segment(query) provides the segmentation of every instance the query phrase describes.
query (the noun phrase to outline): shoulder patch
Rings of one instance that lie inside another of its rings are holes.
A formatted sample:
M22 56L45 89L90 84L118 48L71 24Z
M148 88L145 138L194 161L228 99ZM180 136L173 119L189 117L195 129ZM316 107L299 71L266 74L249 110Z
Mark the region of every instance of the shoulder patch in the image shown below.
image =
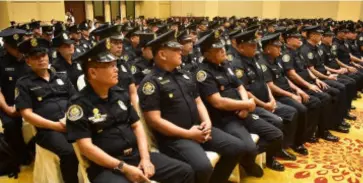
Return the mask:
M197 80L198 82L202 82L206 80L207 76L207 73L205 71L201 70L202 71L198 71L197 76L196 74Z
M130 69L131 69L131 73L134 74L136 73L137 69L133 64Z
M236 77L239 79L243 77L243 70L241 69L236 69L235 72Z
M233 56L230 54L228 54L228 61L232 61L233 60Z
M309 52L307 55L309 59L313 59L314 57L312 52Z
M143 86L142 88L142 92L146 95L150 95L154 93L155 91L155 86L154 84L150 82L146 82Z
M14 91L15 93L14 97L15 95L15 98L16 100L19 95L19 90L17 86Z
M284 56L283 54L282 61L285 62L289 62L290 60L291 59L289 54L285 54Z
M261 66L264 73L267 69L266 65L262 64Z
M84 113L83 115L83 109L78 105L74 105L70 106L68 110L66 116L67 114L67 118L71 121L75 121L78 120L83 117Z

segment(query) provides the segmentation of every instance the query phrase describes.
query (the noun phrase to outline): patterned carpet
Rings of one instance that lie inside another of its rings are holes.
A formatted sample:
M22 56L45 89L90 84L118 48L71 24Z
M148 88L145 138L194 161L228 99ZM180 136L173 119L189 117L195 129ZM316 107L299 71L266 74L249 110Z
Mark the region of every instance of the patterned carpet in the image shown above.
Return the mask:
M363 99L361 99L352 103L358 108L354 111L351 112L359 118L355 121L349 121L352 126L349 134L333 133L341 138L340 143L332 143L320 139L320 142L315 144L306 144L310 154L306 157L297 155L298 159L295 161L282 161L285 165L286 169L285 172L278 172L265 168L265 174L263 178L242 178L241 183L270 183L272 182L287 183L363 183L363 103ZM0 183L32 183L32 166L27 167L23 167L18 179L10 179L4 176L0 178Z

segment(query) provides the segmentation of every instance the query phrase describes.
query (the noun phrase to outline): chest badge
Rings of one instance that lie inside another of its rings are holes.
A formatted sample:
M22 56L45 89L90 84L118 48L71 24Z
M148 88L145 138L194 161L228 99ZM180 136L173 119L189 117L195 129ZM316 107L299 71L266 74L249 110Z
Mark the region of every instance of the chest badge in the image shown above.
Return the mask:
M37 99L40 103L42 101L42 97L37 97Z
M119 99L118 104L122 110L126 111L127 109L126 105L120 100Z
M174 97L173 93L169 93L169 98L173 98Z
M90 117L89 120L93 121L95 123L101 122L106 120L107 115L105 114L101 115L103 114L100 114L100 112L98 108L94 108L92 112L93 112L93 117Z
M243 70L239 69L236 69L235 72L236 77L239 79L243 77Z
M64 83L61 79L57 79L56 81L58 85L64 85Z
M127 72L127 71L124 65L121 65L121 68L122 72Z
M14 79L11 77L9 77L9 81L12 81Z

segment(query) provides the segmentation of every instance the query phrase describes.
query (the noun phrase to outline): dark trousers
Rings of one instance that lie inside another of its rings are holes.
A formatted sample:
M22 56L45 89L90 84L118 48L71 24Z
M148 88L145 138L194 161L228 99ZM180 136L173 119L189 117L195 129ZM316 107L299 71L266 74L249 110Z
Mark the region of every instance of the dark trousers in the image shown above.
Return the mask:
M160 183L194 183L194 173L191 167L187 164L183 162L171 158L160 153L150 153L150 159L153 164L155 168L155 174L151 178L151 180L154 180ZM123 174L114 172L110 169L103 168L101 172L90 182L95 183L133 183L127 179ZM138 166L141 157L137 155L123 160L127 163L134 166Z
M355 80L356 83L356 87L358 91L361 91L363 88L363 72L359 72L355 73L349 73L345 75L342 76L346 76ZM339 76L341 77L340 74Z
M332 96L333 100L333 104L334 106L333 111L335 111L337 117L333 123L329 127L330 129L334 129L341 124L344 119L347 115L349 111L350 107L350 102L348 99L349 95L348 97L347 91L345 85L339 82L340 81L330 80L326 80L323 82L325 82L331 87L326 90L327 94L328 93Z
M241 159L241 164L244 168L248 168L252 164L254 163L256 155L262 152L266 152L267 161L270 161L275 154L281 150L282 144L283 134L281 130L269 123L264 120L255 114L249 114L245 119L241 119L237 117L232 117L227 119L220 127L222 130L238 138L244 142L245 146L245 150L251 152L247 154ZM256 145L251 138L250 133L258 134L260 138L257 144L257 149Z
M15 154L15 155L19 161L18 162L19 164L26 163L30 161L30 156L25 143L24 140L22 130L22 118L20 117L15 118L11 118L4 113L4 112L0 111L0 115L2 123L2 127L4 128L4 134L5 140L13 150Z
M239 139L228 134L217 128L212 128L212 139L203 144L199 144L194 141L185 139L167 140L162 141L158 139L160 151L167 155L171 157L185 162L189 164L193 169L195 173L195 183L226 183L230 175L235 167L247 150L245 144ZM205 151L212 151L217 153L221 156L219 160L213 169L209 159L207 157Z
M78 171L78 160L74 151L72 144L68 142L66 138L66 134L54 131L48 130L38 130L36 138L36 143L42 147L53 152L54 153L60 158L60 167L63 179L65 183L77 183L78 181L77 173Z
M347 99L348 109L352 108L351 107L351 104L354 98L356 97L357 93L357 83L354 79L349 77L350 76L344 75L339 75L338 78L338 82L343 83L345 87L347 92Z
M283 145L282 143L283 148L287 148L293 145L295 140L295 136L297 128L297 120L298 114L296 109L290 106L284 104L277 101L277 106L274 112L273 113L264 109L260 107L256 107L255 113L261 117L263 119L272 124L283 132L284 136L283 141Z

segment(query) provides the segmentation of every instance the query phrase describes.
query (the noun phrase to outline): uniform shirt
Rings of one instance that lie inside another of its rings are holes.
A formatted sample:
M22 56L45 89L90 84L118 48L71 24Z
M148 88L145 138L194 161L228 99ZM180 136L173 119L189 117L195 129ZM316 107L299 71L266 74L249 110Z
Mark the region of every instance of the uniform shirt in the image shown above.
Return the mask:
M324 60L320 57L323 55L323 51L317 46L314 46L312 45L308 42L305 43L305 44L301 46L300 51L300 53L309 67L313 66L316 70L325 75L327 74L327 69L326 71L324 64Z
M48 81L38 76L35 72L31 72L25 76L19 79L16 85L16 94L15 98L16 102L16 108L20 110L29 108L33 110L33 112L41 116L46 119L54 121L58 121L65 117L65 113L67 109L67 105L68 101L72 95L76 92L73 86L65 74L58 74L53 72L49 70L50 77Z
M266 66L262 67L258 63L255 58L249 58L240 54L234 58L232 62L234 72L236 76L244 85L248 91L249 91L259 99L265 102L269 102L269 95L267 86L265 82L263 72L266 68Z
M86 45L84 44L83 44L80 42L75 42L74 45L75 48L73 56L75 58L82 54L82 53L86 52L88 48L84 46Z
M126 39L125 38L123 42L124 48L122 56L122 59L127 62L134 60L137 56L136 51L137 53L137 49L133 48L133 47L130 40Z
M182 61L181 68L186 71L191 73L195 73L197 71L198 67L198 65L197 58L192 55L193 54L189 54L185 56L183 54L182 57Z
M222 111L210 105L207 101L207 97L216 93L219 93L222 97L233 98L231 99L242 100L237 88L243 84L237 79L237 78L233 72L232 68L229 62L225 62L220 65L213 64L206 60L204 60L200 65L199 70L196 75L197 80L198 82L198 86L200 94L205 104L208 109L210 116L213 122L220 123L222 119L228 118L235 115L235 111Z
M285 73L287 73L289 70L294 69L298 75L304 79L306 81L310 83L314 83L313 79L311 78L307 69L307 64L304 60L304 58L299 52L299 50L292 50L291 48L287 48L282 54L281 58L280 58L282 62L279 63L281 63Z
M0 59L0 85L1 91L5 98L6 103L10 106L14 105L15 103L14 96L15 86L18 79L25 75L30 71L30 67L27 65L23 59L19 61L14 57L11 55L7 53L2 57Z
M266 68L267 69L263 69L264 78L266 83L271 82L273 82L275 85L284 90L289 91L291 92L292 90L284 73L284 71L280 62L281 62L281 59L277 58L276 60L273 60L269 57L265 55L262 55L258 61L260 64L262 68Z
M68 74L67 75L68 77L71 82L74 86L77 86L77 81L79 76L83 74L81 64L74 61L72 61L72 64L70 64L58 53L57 57L55 61L51 67L52 68L58 73Z
M94 40L90 39L89 40L85 39L82 35L81 41L80 39L80 44L83 46L86 51L92 48L94 44L93 43L97 44L96 43Z
M131 71L135 80L135 84L138 85L139 85L145 76L150 73L152 68L154 64L153 60L148 60L142 56L138 57L137 57L133 62L131 66Z
M91 138L93 143L111 156L116 157L128 155L126 151L130 149L137 149L137 145L136 138L131 127L131 125L138 121L139 118L136 112L130 103L130 99L126 90L124 90L116 86L110 89L107 99L102 99L96 94L91 86L88 83L85 88L75 95L70 100L70 106L67 111L67 132L69 141L74 141L85 138Z
M199 114L195 100L199 95L196 85L195 79L187 72L175 69L174 71L168 72L155 66L152 70L150 74L147 75L141 83L138 89L139 100L141 109L145 112L152 111L160 111L162 118L169 121L175 125L185 129L189 129L196 124L200 124ZM166 137L158 132L155 132L156 136L160 141L169 139L172 137Z
M361 55L363 55L363 50L361 48L363 45L363 32L362 32L358 34L356 42L357 42L357 45L360 51Z
M129 89L129 85L135 83L135 80L132 74L131 70L129 66L124 60L120 59L118 59L117 62L117 66L119 71L118 72L118 86L128 91Z
M356 40L346 40L346 44L348 44L349 49L353 56L358 57L356 58L361 58L362 54L361 56L360 48L357 43Z
M322 44L319 46L319 50L322 50L322 54L321 57L324 62L325 65L330 68L336 69L340 69L340 66L336 60L336 54L333 53L332 46L326 44Z
M335 38L333 42L332 51L338 59L342 62L347 65L351 65L350 62L350 53L349 46L344 40L340 40L336 38Z

